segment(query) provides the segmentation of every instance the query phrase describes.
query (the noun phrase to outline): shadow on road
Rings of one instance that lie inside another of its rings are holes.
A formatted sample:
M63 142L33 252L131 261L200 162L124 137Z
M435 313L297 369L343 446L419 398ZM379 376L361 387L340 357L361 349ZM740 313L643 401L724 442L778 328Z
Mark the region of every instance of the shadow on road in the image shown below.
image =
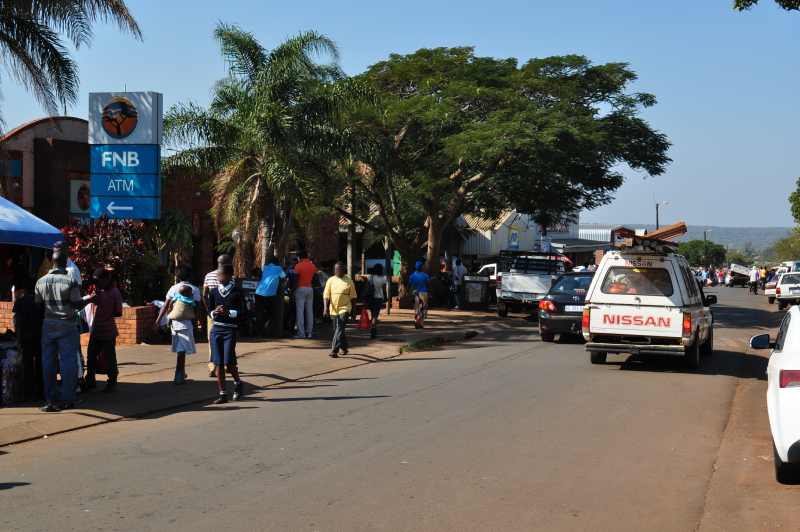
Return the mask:
M27 486L31 484L28 482L7 482L5 483L0 483L0 491L13 489L14 488L18 487Z
M701 367L696 370L688 369L682 357L658 355L639 356L634 354L621 362L609 361L609 365L618 365L620 370L633 371L719 375L748 379L766 380L766 371L768 359L757 355L725 350L716 350L712 356L701 358Z
M715 328L724 329L737 329L758 327L767 328L776 328L785 313L778 311L770 311L756 308L738 307L723 305L715 305L713 308Z

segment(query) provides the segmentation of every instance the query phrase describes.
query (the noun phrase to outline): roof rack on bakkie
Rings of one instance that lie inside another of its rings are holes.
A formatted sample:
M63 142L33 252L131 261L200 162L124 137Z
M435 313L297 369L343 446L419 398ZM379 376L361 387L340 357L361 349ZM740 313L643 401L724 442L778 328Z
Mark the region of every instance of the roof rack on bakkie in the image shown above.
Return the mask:
M620 250L647 253L656 253L661 254L674 253L677 249L678 243L670 240L686 233L688 228L684 222L679 222L642 235L637 235L634 230L624 227L618 227L612 231L612 245Z

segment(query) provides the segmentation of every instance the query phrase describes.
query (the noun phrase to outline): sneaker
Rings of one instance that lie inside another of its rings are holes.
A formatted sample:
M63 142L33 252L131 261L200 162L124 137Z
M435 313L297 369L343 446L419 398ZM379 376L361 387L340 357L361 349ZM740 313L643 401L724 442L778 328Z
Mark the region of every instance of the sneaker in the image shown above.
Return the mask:
M240 381L235 384L234 391L232 398L233 401L238 401L241 397L243 394L243 383Z
M338 358L338 352L334 351L333 351L328 355L332 358Z
M220 393L217 398L213 403L214 404L223 404L228 402L227 394L223 393Z
M46 404L40 408L40 411L46 413L50 413L59 412L60 410L57 406L50 403Z
M349 352L350 351L346 348L343 348L341 351L343 356L347 356Z

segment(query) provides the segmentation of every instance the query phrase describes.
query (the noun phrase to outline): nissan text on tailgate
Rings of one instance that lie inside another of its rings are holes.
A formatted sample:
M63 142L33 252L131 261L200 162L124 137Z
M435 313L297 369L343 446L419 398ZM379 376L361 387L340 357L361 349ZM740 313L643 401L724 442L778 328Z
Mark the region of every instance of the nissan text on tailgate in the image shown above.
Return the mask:
M713 353L713 317L709 305L716 303L716 296L704 296L685 259L672 252L672 247L658 244L645 240L637 240L638 245L622 250L609 252L605 255L589 288L582 321L582 329L592 364L604 363L608 353L655 354L668 354L684 356L690 367L697 368L700 364L700 355Z

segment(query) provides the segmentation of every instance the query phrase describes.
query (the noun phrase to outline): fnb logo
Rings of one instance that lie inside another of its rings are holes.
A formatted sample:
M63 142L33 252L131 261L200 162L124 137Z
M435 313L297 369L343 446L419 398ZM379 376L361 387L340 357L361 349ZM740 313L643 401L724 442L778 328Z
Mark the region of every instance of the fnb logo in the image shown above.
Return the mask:
M670 327L671 323L671 318L667 317L660 317L656 318L651 316L621 315L603 315L603 325L629 325L651 327Z

